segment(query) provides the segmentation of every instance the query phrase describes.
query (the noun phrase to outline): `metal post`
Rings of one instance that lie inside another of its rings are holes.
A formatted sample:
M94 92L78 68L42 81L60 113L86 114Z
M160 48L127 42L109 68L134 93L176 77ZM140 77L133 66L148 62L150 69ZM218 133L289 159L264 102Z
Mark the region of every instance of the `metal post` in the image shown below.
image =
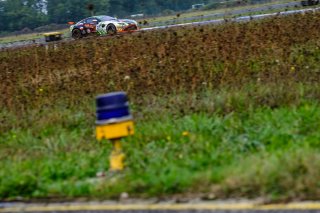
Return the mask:
M122 147L120 139L114 139L116 140L112 140L113 149L110 156L110 171L122 171L124 168L124 163L125 155L122 151Z

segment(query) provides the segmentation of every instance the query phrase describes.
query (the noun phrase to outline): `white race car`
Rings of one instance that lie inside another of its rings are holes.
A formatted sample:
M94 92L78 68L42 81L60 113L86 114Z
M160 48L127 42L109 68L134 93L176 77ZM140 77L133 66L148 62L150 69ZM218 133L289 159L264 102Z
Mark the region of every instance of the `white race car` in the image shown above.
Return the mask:
M86 36L91 35L114 35L118 33L125 32L130 32L135 31L139 29L138 23L134 20L128 19L118 19L113 17L107 16L94 16L82 20L77 23L71 22L68 23L72 26L70 26L70 31L74 39L79 39Z

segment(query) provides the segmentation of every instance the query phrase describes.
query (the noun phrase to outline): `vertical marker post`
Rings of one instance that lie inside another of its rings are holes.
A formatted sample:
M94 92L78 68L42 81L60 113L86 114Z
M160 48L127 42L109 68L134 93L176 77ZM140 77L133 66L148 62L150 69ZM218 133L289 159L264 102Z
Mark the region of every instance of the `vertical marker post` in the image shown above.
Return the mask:
M110 171L120 171L124 169L124 162L125 156L122 150L121 138L129 136L134 134L134 125L132 116L130 112L128 100L127 96L125 92L114 92L111 93L100 95L96 97L97 116L96 125L96 137L98 141L105 139L111 140L113 146L113 150L110 156Z

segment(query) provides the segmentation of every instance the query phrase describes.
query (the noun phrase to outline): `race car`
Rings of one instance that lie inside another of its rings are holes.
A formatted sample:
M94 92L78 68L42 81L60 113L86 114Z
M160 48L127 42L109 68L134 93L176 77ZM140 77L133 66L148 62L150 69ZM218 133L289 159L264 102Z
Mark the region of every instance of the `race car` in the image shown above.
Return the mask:
M70 33L71 31L72 38L77 39L88 36L89 35L114 35L118 33L134 31L139 29L138 23L134 20L128 19L118 19L113 17L107 16L94 16L82 20L77 23L71 22L68 23L72 26L70 26Z

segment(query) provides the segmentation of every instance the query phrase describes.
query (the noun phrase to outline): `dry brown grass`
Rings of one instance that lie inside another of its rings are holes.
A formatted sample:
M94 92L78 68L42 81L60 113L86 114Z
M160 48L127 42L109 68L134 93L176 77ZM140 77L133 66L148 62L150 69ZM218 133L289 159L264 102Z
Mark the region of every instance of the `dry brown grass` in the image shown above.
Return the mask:
M320 19L319 14L309 14L275 18L247 23L229 23L219 26L210 26L192 27L171 29L162 31L142 32L122 37L85 39L68 43L29 47L12 50L5 50L0 53L0 90L2 94L0 98L0 106L15 111L23 111L27 108L53 104L59 100L64 100L71 105L77 104L81 96L90 96L116 90L124 90L134 97L149 94L157 95L184 92L192 93L205 89L209 90L228 87L238 88L250 83L267 85L270 83L278 85L282 83L286 85L294 84L298 82L309 83L318 82L320 76L314 67L315 62L306 61L309 55L318 54L320 43L317 39L320 35ZM314 49L296 48L300 44L305 44L312 41Z

